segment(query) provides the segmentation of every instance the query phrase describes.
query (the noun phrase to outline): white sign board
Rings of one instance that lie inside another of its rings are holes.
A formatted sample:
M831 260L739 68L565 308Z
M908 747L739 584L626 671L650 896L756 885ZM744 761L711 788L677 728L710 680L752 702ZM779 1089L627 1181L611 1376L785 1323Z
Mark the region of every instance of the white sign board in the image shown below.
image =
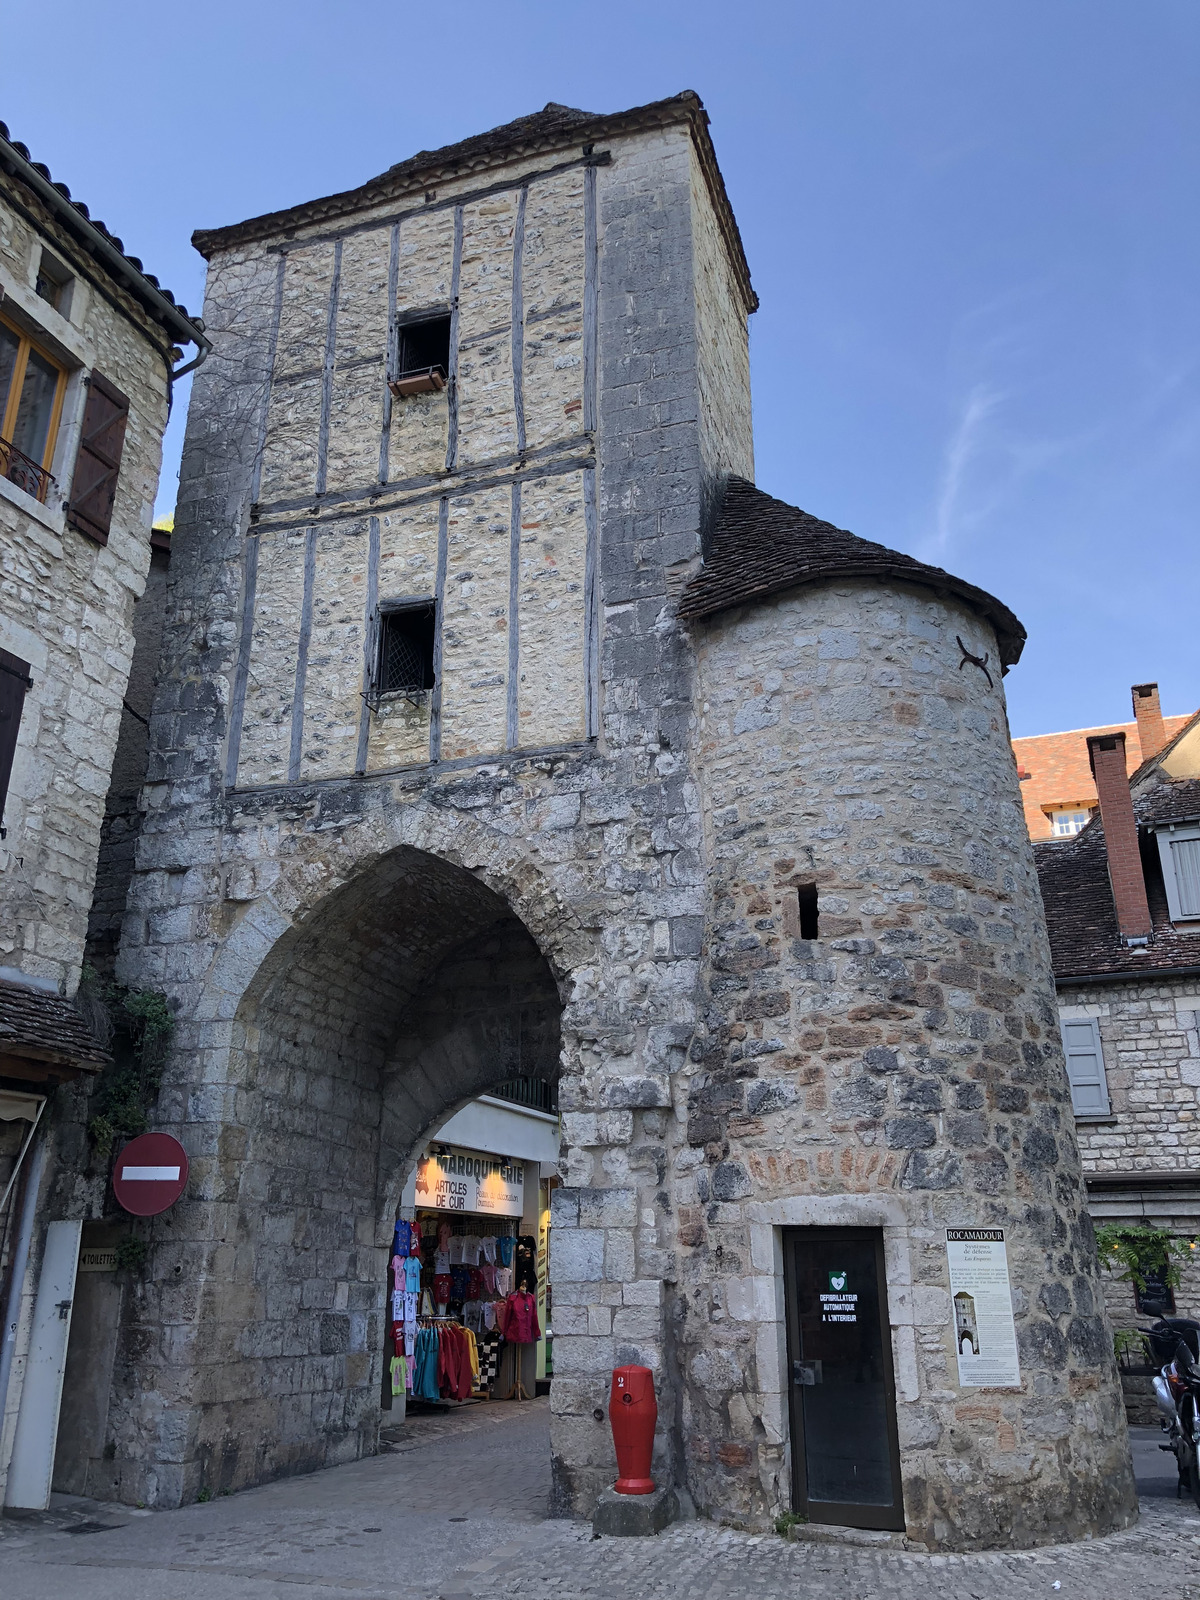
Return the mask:
M519 1217L523 1210L524 1163L473 1151L450 1147L445 1154L428 1156L419 1163L416 1181L416 1206L445 1211L511 1217Z
M954 1333L960 1386L966 1388L1020 1387L1021 1381L1003 1229L949 1229L946 1234Z

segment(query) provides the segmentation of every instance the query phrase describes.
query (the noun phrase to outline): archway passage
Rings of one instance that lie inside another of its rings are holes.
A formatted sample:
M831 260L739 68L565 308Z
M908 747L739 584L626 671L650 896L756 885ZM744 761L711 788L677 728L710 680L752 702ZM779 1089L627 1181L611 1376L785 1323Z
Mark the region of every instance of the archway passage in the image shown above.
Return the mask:
M235 1216L213 1215L224 1245L235 1243L232 1282L209 1278L200 1304L192 1377L195 1471L211 1492L354 1458L376 1449L385 1324L385 1264L399 1193L427 1134L469 1100L514 1077L557 1078L561 1006L555 977L530 933L500 897L463 869L423 852L401 847L326 899L306 921L277 944L242 1003L219 1163Z

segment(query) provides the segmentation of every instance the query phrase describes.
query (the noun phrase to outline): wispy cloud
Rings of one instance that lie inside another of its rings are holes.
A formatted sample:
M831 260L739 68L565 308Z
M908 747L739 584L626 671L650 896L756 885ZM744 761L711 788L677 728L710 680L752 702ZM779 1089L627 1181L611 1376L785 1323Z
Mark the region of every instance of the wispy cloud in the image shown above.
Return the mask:
M933 528L924 553L928 558L943 559L951 548L957 535L981 516L983 508L969 504L968 486L972 468L988 447L991 435L991 419L1004 398L1004 394L984 383L976 383L967 396L945 447Z

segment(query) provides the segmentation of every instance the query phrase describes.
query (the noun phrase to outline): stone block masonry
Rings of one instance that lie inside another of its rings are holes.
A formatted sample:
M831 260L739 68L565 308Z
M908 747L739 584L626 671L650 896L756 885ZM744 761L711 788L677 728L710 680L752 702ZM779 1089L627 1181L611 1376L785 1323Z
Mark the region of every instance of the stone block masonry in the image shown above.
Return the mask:
M714 873L706 1016L693 1041L686 1075L686 1137L674 1159L681 1236L686 1433L705 1500L741 1465L748 1496L779 1497L787 1455L771 1224L882 1225L896 1294L892 1319L909 1522L969 1524L975 1541L1110 1515L1123 1502L1119 1397L1114 1375L1093 1371L1109 1342L1082 1190L1030 847L1021 818L1001 689L958 673L957 635L996 655L995 641L967 609L904 586L850 582L797 591L714 623L700 642L701 748L707 836ZM1018 1306L1024 1392L996 1394L970 1428L955 1378L945 1273L946 1227L1004 1226ZM1100 1428L1086 1494L1057 1478L1058 1446L1084 1393ZM1038 1483L1015 1512L998 1487L1020 1459ZM1049 1319L1032 1286L1067 1273L1071 1285ZM960 1485L995 1475L991 1500L967 1510ZM799 885L816 894L817 930L800 928ZM951 1440L959 1470L946 1473L946 1443Z
M6 839L0 840L0 963L73 991L79 980L107 793L134 650L133 616L150 567L150 531L167 409L167 367L149 327L140 332L135 316L121 316L86 280L74 280L68 316L35 295L32 286L45 247L66 253L49 214L38 229L0 193L0 292L6 312L62 362L68 373L54 460L55 491L43 505L5 480L0 495L0 648L30 664L32 685L25 698L5 812ZM85 378L93 369L108 377L131 401L108 543L101 546L68 524L62 501L71 484L87 392Z
M190 1149L194 1187L169 1220L151 1224L145 1298L127 1331L104 1468L112 1492L164 1505L374 1450L382 1369L383 1266L398 1197L421 1143L456 1106L519 1072L558 1077L563 1137L552 1233L554 1509L589 1516L614 1470L608 1431L596 1424L615 1363L650 1366L660 1395L654 1473L713 1515L762 1526L791 1503L778 1261L783 1227L855 1223L884 1231L907 1523L913 1537L945 1548L1079 1536L1124 1524L1132 1509L1115 1378L1095 1286L1041 921L999 687L960 675L955 633L995 656L996 640L971 605L893 580L810 585L686 630L674 602L701 560L726 473L751 474L746 318L754 300L697 101L688 96L615 119L555 109L346 196L213 235L206 315L217 347L193 390L149 781L120 972L169 992L179 1021L158 1115ZM952 1359L943 1229L967 1217L1009 1230L1022 1348L1022 1388L980 1401L958 1389ZM372 639L385 601L436 604L435 688L399 706L371 703ZM448 388L411 409L388 390L408 314L449 316ZM801 939L799 888L817 885L822 931ZM1054 1275L1069 1283L1069 1306L1045 1311L1035 1292Z

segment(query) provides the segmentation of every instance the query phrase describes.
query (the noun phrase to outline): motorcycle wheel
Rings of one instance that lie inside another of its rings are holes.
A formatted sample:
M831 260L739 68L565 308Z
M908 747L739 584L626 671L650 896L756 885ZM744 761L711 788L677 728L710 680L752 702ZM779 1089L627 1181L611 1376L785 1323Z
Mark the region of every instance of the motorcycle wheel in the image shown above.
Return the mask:
M1187 1449L1187 1483L1197 1508L1200 1511L1200 1416L1194 1400L1182 1418L1185 1435L1185 1445Z

